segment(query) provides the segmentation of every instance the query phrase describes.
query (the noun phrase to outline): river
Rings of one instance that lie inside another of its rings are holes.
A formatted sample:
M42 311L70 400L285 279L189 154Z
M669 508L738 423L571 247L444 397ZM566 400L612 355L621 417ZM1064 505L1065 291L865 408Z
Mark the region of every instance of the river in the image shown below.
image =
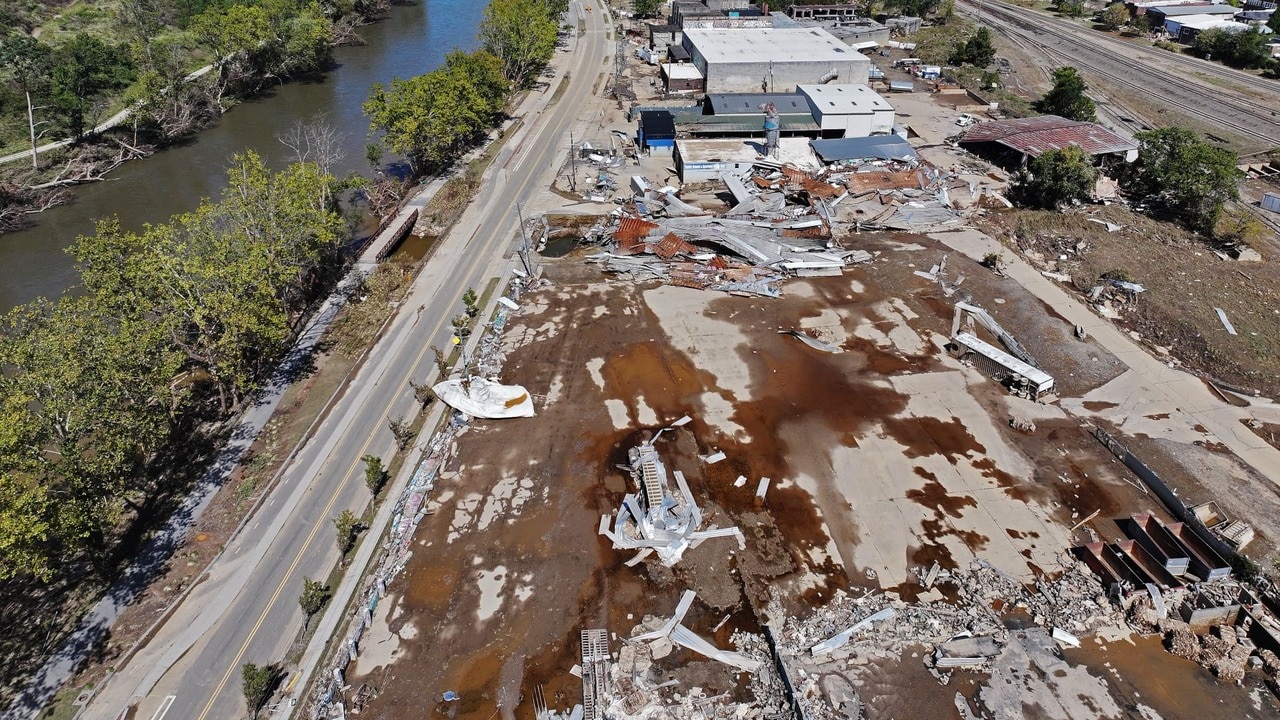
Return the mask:
M97 219L117 215L125 229L137 230L147 223L162 223L174 214L193 210L204 197L216 196L225 185L225 170L231 155L252 148L278 169L290 161L290 151L275 138L299 121L323 116L343 137L346 156L333 170L338 176L351 172L370 174L365 155L369 126L361 108L372 84L423 74L441 65L446 53L454 49L472 50L477 46L476 31L486 3L473 0L418 0L396 3L383 21L359 29L368 44L335 49L336 67L319 80L292 82L233 108L215 126L199 134L191 142L121 166L105 181L75 188L76 202L35 216L37 226L17 233L0 235L0 313L40 296L56 297L77 281L72 258L64 251L81 234L92 234Z

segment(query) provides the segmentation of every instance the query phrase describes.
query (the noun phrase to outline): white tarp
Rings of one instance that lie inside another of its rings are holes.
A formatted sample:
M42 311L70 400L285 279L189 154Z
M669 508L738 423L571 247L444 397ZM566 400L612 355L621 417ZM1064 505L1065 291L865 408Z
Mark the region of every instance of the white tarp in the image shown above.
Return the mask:
M528 391L523 386L513 385L504 385L481 378L473 378L468 381L459 379L440 382L433 387L433 391L442 402L472 417L492 419L526 417L533 417L536 413Z

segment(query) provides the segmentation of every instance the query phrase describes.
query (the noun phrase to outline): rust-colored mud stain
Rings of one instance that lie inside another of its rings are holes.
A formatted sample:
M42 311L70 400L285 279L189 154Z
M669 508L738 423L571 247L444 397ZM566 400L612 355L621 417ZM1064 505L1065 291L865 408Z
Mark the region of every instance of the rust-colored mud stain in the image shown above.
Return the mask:
M1089 400L1082 403L1084 408L1092 412L1097 412L1118 407L1118 403L1103 401Z
M1171 655L1164 649L1158 636L1132 636L1131 642L1117 642L1103 647L1094 641L1087 641L1080 649L1063 649L1064 659L1073 664L1085 664L1106 681L1122 707L1148 706L1163 718L1229 718L1251 720L1280 717L1280 701L1264 687L1261 673L1255 670L1247 674L1242 684L1255 691L1247 692L1236 686L1216 680L1208 670L1191 661Z
M987 450L973 436L959 419L954 417L949 422L928 416L900 418L892 417L883 419L884 431L905 447L904 455L909 458L917 458L930 455L944 455L953 463L960 458L983 454Z
M914 488L907 491L905 496L923 507L933 509L939 518L944 515L959 519L963 515L962 510L967 507L977 507L977 501L973 497L965 495L950 495L934 474L921 467L916 466L914 470L915 474L925 479L925 485L921 488Z

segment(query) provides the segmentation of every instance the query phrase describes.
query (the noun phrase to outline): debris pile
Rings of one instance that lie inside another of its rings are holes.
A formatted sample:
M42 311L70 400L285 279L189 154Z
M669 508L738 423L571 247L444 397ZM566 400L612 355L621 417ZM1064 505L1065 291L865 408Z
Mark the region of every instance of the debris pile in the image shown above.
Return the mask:
M856 694L855 668L876 659L895 660L913 646L926 646L923 662L941 683L947 683L953 670L989 666L1011 640L1001 615L1012 611L1027 615L1061 646L1079 646L1078 636L1120 622L1120 610L1108 600L1099 583L1083 564L1064 556L1062 570L1055 578L1042 577L1029 586L980 559L961 571L938 567L917 568L916 575L925 590L915 602L906 602L895 594L875 590L846 592L838 590L832 600L805 619L786 616L780 597L771 600L767 614L776 620L778 649L805 715L816 720L859 717L861 703ZM947 586L947 600L934 586Z
M745 538L737 527L721 528L714 525L702 530L703 516L680 470L673 473L679 493L672 494L667 471L653 444L664 432L660 430L655 438L630 449L628 453L629 465L628 470L638 491L625 496L621 507L611 523L608 514L601 517L599 533L611 540L615 549L635 549L640 551L627 565L636 565L654 552L662 564L670 568L679 562L685 551L708 539L733 536L738 539L739 549L745 549Z
M1191 630L1191 626L1179 620L1170 619L1161 623L1165 646L1172 654L1192 660L1213 672L1221 681L1238 682L1243 679L1248 661L1255 649L1252 643L1231 625L1216 625L1207 633L1199 636Z
M633 628L613 665L612 690L605 716L621 720L638 720L644 718L773 718L783 711L782 684L772 669L765 640L759 635L738 631L731 638L737 650L720 649L682 623L696 595L691 591L685 591L671 618L647 616ZM712 696L699 686L682 691L678 680L667 680L668 675L654 664L672 653L678 645L709 659L725 664L732 673L749 673L756 698L754 702L744 702L727 692Z

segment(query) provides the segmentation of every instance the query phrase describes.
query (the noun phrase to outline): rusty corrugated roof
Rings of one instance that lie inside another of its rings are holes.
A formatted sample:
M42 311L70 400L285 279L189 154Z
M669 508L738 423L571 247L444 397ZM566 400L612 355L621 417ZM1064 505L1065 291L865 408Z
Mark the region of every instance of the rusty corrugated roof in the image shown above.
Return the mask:
M1121 153L1136 149L1136 144L1094 123L1074 121L1054 115L979 123L969 130L961 141L961 145L991 142L997 143L1033 157L1050 150L1059 150L1071 146L1077 146L1090 155Z
M643 240L652 230L657 229L659 225L634 216L624 215L621 219L613 237L620 247L633 245L638 241Z
M698 250L674 233L669 233L659 242L651 245L652 252L664 260L669 260L679 254L694 254Z

